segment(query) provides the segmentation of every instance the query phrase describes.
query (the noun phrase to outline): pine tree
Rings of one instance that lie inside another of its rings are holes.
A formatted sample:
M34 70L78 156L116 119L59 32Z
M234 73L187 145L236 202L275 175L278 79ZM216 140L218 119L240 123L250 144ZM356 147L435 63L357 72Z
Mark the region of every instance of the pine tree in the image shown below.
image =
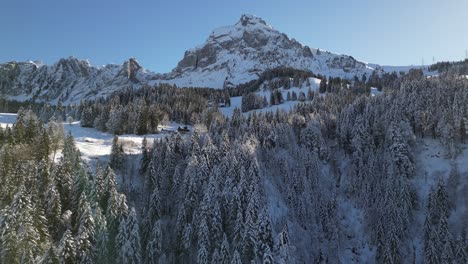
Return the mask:
M123 158L124 152L123 154L122 148L118 141L118 137L119 136L115 135L112 142L111 152L109 160L109 164L112 169L115 170L119 170L122 168L123 164Z
M83 127L93 127L94 123L94 118L95 120L94 113L92 107L88 107L84 109L81 115L81 120L80 125Z
M117 240L116 238L120 231L126 231L126 229L121 229L120 227L125 227L126 220L125 216L127 215L128 211L125 195L121 194L118 194L116 189L113 189L110 194L106 214L107 224L109 247L108 245L109 253L109 262L116 262L115 258L117 257L118 246L116 246ZM122 234L122 238L125 234Z
M73 176L80 168L79 161L80 163L79 152L74 143L73 136L69 133L65 141L63 151L62 149L63 156L59 165L57 169L53 171L55 181L60 195L62 207L62 211L70 210L72 206L72 196Z
M80 170L74 173L73 178L72 195L72 199L71 210L75 212L73 216L72 223L73 223L74 231L78 229L79 222L85 209L84 204L85 203L89 204L87 193L89 192L89 184L87 176L85 171L81 168Z
M46 216L48 220L49 224L52 228L50 230L51 234L54 239L59 239L63 231L61 227L61 223L62 207L61 202L60 195L55 185L55 183L51 183L47 191L46 198Z
M142 142L142 156L140 164L140 169L139 171L141 175L146 175L150 161L150 154L148 148L148 144L147 139L145 136Z
M439 255L440 253L437 248L436 242L436 238L435 236L431 236L426 242L424 254L424 263L431 264L433 264L440 263L439 259Z
M463 118L460 121L460 128L459 130L460 140L462 144L465 144L465 140L467 136L467 130L465 122Z
M202 216L202 218L198 227L198 246L197 263L208 263L209 259L209 250L210 246L209 233L208 224L205 216Z
M98 191L99 198L98 202L104 212L106 212L108 208L109 200L111 198L111 194L113 194L117 192L117 187L116 176L114 172L110 166L107 166L107 167L104 173L103 172L102 177L96 178L97 188L100 188L96 191Z
M124 110L122 106L118 105L118 106L111 108L108 120L106 124L107 131L114 134L118 135L122 133L123 133L124 129L123 125L124 119Z
M219 252L219 256L220 258L219 263L222 264L229 264L230 256L230 249L229 242L228 242L226 234L223 234L223 239Z
M258 227L257 222L258 214L256 206L258 206L258 200L254 198L251 198L248 205L246 213L245 224L245 232L243 238L244 239L243 246L243 256L246 260L250 261L254 259L258 256Z
M20 186L18 191L14 197L11 205L11 209L10 213L0 217L1 218L6 218L6 224L0 242L2 242L2 257L5 261L13 263L17 262L26 263L33 263L37 256L42 256L45 252L47 250L42 243L47 243L47 238L48 234L41 234L41 232L47 232L40 227L43 221L42 216L38 215L39 211L35 211L34 205L31 200L31 196L26 190L25 186Z
M17 248L18 236L15 227L16 223L15 222L16 219L14 214L11 209L12 208L7 207L0 211L0 241L1 245L0 250L0 260L10 263L18 263L19 260L16 254Z
M458 263L465 263L468 261L467 256L467 247L466 243L462 240L461 236L456 239L454 247L455 262Z
M233 264L242 264L241 258L237 250L235 250L233 254L233 255L232 259L230 263Z
M241 249L242 243L244 239L244 226L243 213L240 206L240 201L237 203L239 204L239 208L237 208L237 215L235 220L232 238L233 242L233 245L236 250Z
M268 251L270 255L274 245L273 235L271 223L268 212L265 210L263 210L260 216L259 223L259 231L258 235L259 243L259 252L260 256L265 256L265 253Z
M163 253L163 236L161 224L161 221L156 221L151 231L151 233L149 239L150 239L146 247L146 258L147 262L151 264L155 264L159 263L159 258Z
M441 263L445 264L449 264L453 263L454 259L455 259L451 244L451 242L449 241L445 241L441 257Z
M222 219L220 207L218 201L215 201L211 211L210 232L210 240L213 245L214 245L218 244L222 242L223 229L222 224Z
M57 254L57 249L53 246L51 246L47 251L40 261L39 263L42 264L59 264L59 258Z
M197 263L200 264L208 264L208 252L205 246L200 246L198 250L197 259Z
M211 259L211 263L214 264L219 264L220 262L220 258L218 249L215 249L215 250L212 255Z
M117 263L128 264L136 264L141 263L141 251L139 229L135 209L132 207L129 213L125 220L120 222L119 232L116 238L116 246L118 255L117 258Z
M277 245L279 255L278 258L278 263L282 264L286 264L289 263L289 237L287 228L287 224L279 234L278 237L278 247Z
M106 123L108 122L109 117L109 113L108 109L104 108L102 109L101 109L99 114L95 117L93 124L93 127L101 131L107 131Z
M84 192L80 201L80 207L78 210L80 213L79 225L76 240L76 251L78 263L89 263L93 261L94 257L93 247L95 242L95 222L92 213L90 205Z
M95 236L95 245L93 249L95 258L95 263L108 263L108 256L109 252L108 248L109 244L109 240L107 226L107 222L104 216L100 207L95 208L95 231L96 229Z
M265 264L274 264L274 260L270 249L267 247L263 254L263 256L262 263Z
M139 105L137 122L136 129L136 134L138 135L142 135L147 134L148 130L148 111L146 103L147 102L143 99L140 105Z
M327 89L327 82L326 77L323 77L321 80L319 87L319 92L321 93L325 93Z
M448 257L452 258L453 256L453 251L452 253L450 242L451 244L451 237L450 232L448 228L448 220L446 216L447 215L441 214L439 220L437 231L437 235L436 236L438 240L438 244L440 245L440 249L443 253L446 249L451 251L447 252L444 253L447 253ZM446 247L447 245L447 248L443 248Z
M64 264L71 264L76 263L75 255L76 253L76 248L75 243L70 230L66 230L59 244L58 248L58 252L57 254L59 259L59 263Z

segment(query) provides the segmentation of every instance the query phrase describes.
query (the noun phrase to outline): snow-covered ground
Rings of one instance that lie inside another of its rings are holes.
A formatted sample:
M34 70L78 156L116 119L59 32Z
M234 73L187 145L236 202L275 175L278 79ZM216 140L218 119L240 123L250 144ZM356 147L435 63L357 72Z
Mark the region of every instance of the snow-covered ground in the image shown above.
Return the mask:
M459 144L460 152L453 160L447 157L445 150L439 141L428 138L423 139L418 139L417 145L415 150L416 170L416 175L413 180L413 185L417 193L419 205L415 212L415 221L413 233L422 234L422 230L426 213L427 199L429 192L441 181L446 184L453 165L456 165L460 178L456 193L451 195L458 195L456 208L452 212L449 219L449 223L463 223L463 217L466 217L468 208L466 208L466 195L468 188L468 144ZM423 241L422 237L413 236L413 244L416 249L418 259L423 259ZM456 226L452 226L456 229L461 229L462 227ZM462 230L457 230L456 233L462 233Z
M66 133L71 132L75 140L77 146L85 160L96 158L99 160L104 157L110 154L112 142L114 135L106 132L102 132L92 128L85 128L80 126L79 122L74 122L70 124L63 123ZM122 135L119 136L119 142L123 144L125 153L128 154L137 154L141 153L141 146L144 136L148 139L149 145L155 139L159 139L169 134L164 133L159 134L137 135L132 134Z
M316 95L324 96L324 94L319 94L318 92L321 80L316 78L311 77L309 80L310 86L308 86L304 83L299 87L292 87L289 89L280 88L279 90L282 92L283 97L285 100L282 104L270 106L260 109L252 110L244 113L245 116L254 111L258 112L275 111L278 109L282 109L288 111L295 106L301 102L299 100L293 101L286 101L288 91L289 93L295 92L299 96L300 92L304 92L307 95L309 88L314 91ZM219 108L225 117L232 117L234 109L237 108L241 109L242 99L242 95L237 97L231 97L231 106L227 107ZM376 87L371 87L370 94L372 97L382 95L382 91L379 91ZM257 91L256 94L263 97L264 96L269 100L271 92L270 90L264 91L260 89L262 91Z
M382 94L383 93L376 88L375 87L371 87L370 94L372 96L377 96Z
M0 127L4 128L8 126L12 126L16 119L16 114L4 113L0 113Z
M418 168L424 173L414 179L417 185L425 189L419 188L418 192L421 199L426 199L431 187L433 187L437 184L439 180L446 181L452 168L452 164L456 164L457 167L460 174L468 173L468 144L459 145L461 151L454 160L450 160L446 155L444 148L439 141L427 138L420 141L416 150L417 152L417 160Z
M244 113L244 115L248 115L249 113L254 111L259 112L275 111L278 109L283 109L288 111L300 102L299 100L293 101L286 101L288 91L292 94L294 92L297 94L298 98L301 91L307 96L309 88L313 91L318 95L318 91L321 80L320 79L309 77L309 87L305 82L299 87L292 87L288 89L280 88L279 89L282 93L283 97L285 101L281 104L277 105L269 106L262 109L251 110L251 111ZM237 97L231 97L231 106L227 107L219 108L225 117L232 117L235 107L241 109L242 100L242 96ZM269 101L271 92L269 89L265 91L261 89L255 93L261 97L265 96Z
M113 134L99 131L93 128L86 128L80 126L79 122L74 122L70 124L64 122L63 125L67 134L71 132L75 140L76 145L80 151L84 160L88 161L94 159L101 161L107 160L107 156L110 154L113 137ZM120 135L119 140L123 145L126 154L137 154L141 153L141 147L143 138L146 137L149 144L152 144L153 140L162 138L170 134L162 132L163 133L157 134L138 135L132 134ZM12 126L16 119L16 114L0 113L0 126L3 127ZM178 123L172 122L165 126L161 126L158 128L170 131L176 131L179 125Z

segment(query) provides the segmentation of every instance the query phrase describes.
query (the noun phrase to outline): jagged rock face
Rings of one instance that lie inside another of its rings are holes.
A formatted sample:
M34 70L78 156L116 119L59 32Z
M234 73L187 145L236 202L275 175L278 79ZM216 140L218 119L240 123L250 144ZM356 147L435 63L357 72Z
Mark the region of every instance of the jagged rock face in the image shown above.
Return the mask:
M20 100L33 99L36 101L56 101L60 99L65 102L75 102L100 96L105 96L116 90L131 87L136 87L148 82L155 75L144 70L134 58L130 59L122 65L107 65L101 68L91 66L88 61L71 57L66 59L62 59L50 66L40 65L33 62L11 62L0 65L0 94L7 95L11 98Z
M130 58L128 61L124 62L122 71L125 71L119 74L123 74L129 79L136 83L139 83L140 81L137 77L138 72L142 69L144 68L140 66L140 65L136 60L135 58Z
M199 68L206 68L210 66L215 66L211 69L217 69L223 66L223 63L231 62L219 55L226 52L229 54L235 55L245 60L250 60L257 59L259 68L263 68L260 64L276 64L275 62L286 59L283 49L291 49L298 55L313 58L312 53L308 47L304 47L294 40L290 40L287 36L276 31L266 24L265 20L251 16L244 15L237 24L232 27L228 27L220 28L212 32L205 44L200 48L191 50L186 52L184 58L179 63L174 72L182 72ZM219 60L220 63L216 64Z
M157 74L147 71L133 57L120 65L108 65L101 67L94 67L85 60L79 60L72 57L60 60L55 64L48 66L33 62L10 62L0 65L0 96L6 96L12 99L22 100L49 101L54 102L61 100L66 103L76 102L101 96L106 96L117 90L132 88L137 88L143 85L163 82L175 84L181 87L201 87L222 88L244 83L256 79L264 70L280 67L288 67L311 71L317 74L350 78L370 72L379 65L362 63L349 56L335 54L304 46L295 40L269 26L263 19L250 15L242 15L240 19L235 25L219 28L214 30L203 45L187 51L174 70L165 74Z
M235 25L220 28L213 31L202 46L186 51L183 58L172 72L165 75L164 79L180 86L204 86L216 88L243 83L256 78L263 70L279 67L291 67L311 71L322 74L346 77L351 77L356 74L361 75L372 70L363 63L357 61L350 56L338 55L327 52L320 52L303 45L274 29L260 18L250 15L242 15L240 19Z

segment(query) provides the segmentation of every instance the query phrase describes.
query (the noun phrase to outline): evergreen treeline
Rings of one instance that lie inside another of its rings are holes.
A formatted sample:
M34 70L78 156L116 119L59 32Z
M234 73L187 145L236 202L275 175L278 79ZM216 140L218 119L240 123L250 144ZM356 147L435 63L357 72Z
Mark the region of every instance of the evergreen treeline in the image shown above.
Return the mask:
M226 88L226 89L231 97L241 96L245 94L252 93L258 91L264 83L268 83L266 88L271 90L276 89L280 87L286 87L286 89L290 87L290 85L297 86L305 81L310 77L318 78L319 77L311 72L307 71L299 70L291 68L274 68L276 69L266 70L260 75L258 79L251 81L247 83L238 85L233 88ZM291 79L293 80L291 84Z
M226 92L218 90L197 88L189 88L181 89L171 85L161 84L153 87L147 86L137 90L128 90L117 92L112 95L107 99L84 102L77 106L75 117L81 121L81 126L88 127L93 127L102 131L107 131L115 134L132 133L138 134L157 133L157 127L161 124L166 124L169 120L187 124L192 124L197 122L200 118L200 114L207 109L209 101L216 106L220 104L230 105L230 98Z
M173 134L150 145L144 140L138 178L143 184L136 209L130 208L125 195L118 192L118 184L112 168L120 170L123 152L116 136L113 143L109 166L94 173L85 170L71 136L64 137L62 127L51 120L46 127L31 111L20 111L15 126L0 131L0 263L341 263L344 255L352 253L355 259L370 254L375 263L467 263L467 211L457 209L458 203L466 203L466 194L459 186L465 186L455 164L447 180L440 179L422 200L418 195L424 193L414 178L423 172L416 166L415 149L418 138L432 137L442 142L446 158L456 158L467 135L465 125L468 118L468 80L449 76L426 78L415 70L398 79L382 96L369 97L350 89L340 89L325 96L315 96L308 102L300 103L291 112L279 111L244 115L236 108L231 118L224 117L216 107L206 108L206 98L189 90L172 94L175 98L166 98L156 88L122 92L105 101L83 103L78 111L82 121L87 109L124 107L144 109L187 106L189 96L195 102L192 110L200 113L194 120L196 130L189 137ZM354 230L349 226L350 209L362 211L365 230ZM178 109L170 113L172 118L183 118L185 111ZM417 214L422 211L426 213L423 228ZM63 152L58 162L53 162L57 150ZM414 244L419 242L423 247L418 252ZM463 216L449 220L456 213ZM116 120L109 114L107 122Z
M5 113L16 113L22 108L26 108L31 109L35 111L38 111L42 106L42 104L34 103L27 101L26 102L22 102L14 100L10 100L2 98L0 94L0 112Z
M189 141L176 135L155 144L142 160L142 174L145 178L146 205L143 213L142 246L146 262L195 263L258 263L323 262L338 263L345 250L342 245L347 239L342 219L349 212L338 209L345 196L363 210L370 246L375 248L375 263L389 263L416 262L416 254L411 243L414 235L415 213L425 201L418 200L416 185L412 182L417 172L414 154L415 136L432 136L441 140L449 157L457 154L457 146L467 134L461 119L466 121L468 110L465 104L468 82L454 79L403 78L399 91L375 98L356 95L348 89L323 97L315 97L312 102L301 104L291 113L281 112L253 113L245 118L237 108L231 119L220 117L206 124L208 132L193 134ZM453 211L448 202L448 192L443 188L450 183L439 182L437 194L431 193L429 198L423 252L424 263L466 263L466 223L451 224L446 220ZM287 213L269 212L271 196L277 196L271 185L285 201ZM314 244L298 246L302 236L309 236ZM337 161L338 156L349 161L342 164ZM337 141L339 148L332 151L333 143Z
M118 193L115 173L109 167L105 170L98 168L96 173L91 173L85 169L81 161L79 150L75 146L72 135L65 136L60 125L51 121L45 127L32 111L21 111L14 126L0 131L0 263L141 263L141 249L137 216L134 208L128 206L125 195ZM58 161L54 163L55 153L60 150L62 154Z
M446 73L458 75L467 75L468 73L468 59L463 60L465 61L449 62L439 62L432 65L428 67L429 72L430 71L436 71L439 73Z

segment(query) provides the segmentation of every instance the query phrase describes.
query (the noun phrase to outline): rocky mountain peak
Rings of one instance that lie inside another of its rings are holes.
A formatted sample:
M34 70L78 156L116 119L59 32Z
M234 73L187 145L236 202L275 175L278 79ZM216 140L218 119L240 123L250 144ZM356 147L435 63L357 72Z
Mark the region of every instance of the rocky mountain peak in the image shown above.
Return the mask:
M208 38L206 42L214 42L221 43L234 40L245 39L247 35L269 36L276 35L280 35L281 33L275 30L262 19L258 17L251 15L242 15L237 23L233 25L226 26L214 29Z
M138 71L139 71L144 68L138 63L138 62L135 58L131 58L126 61L125 61L123 65L123 69L125 72L127 78L135 82L138 82L137 75Z
M243 14L235 24L218 28L212 31L205 42L201 45L186 51L183 58L171 72L164 74L155 74L144 69L135 58L130 58L122 64L111 64L100 67L93 66L86 60L82 60L72 57L61 59L53 65L44 65L38 62L11 62L0 64L0 94L7 95L13 99L23 100L32 99L38 101L55 101L60 99L64 102L74 102L99 96L106 96L117 90L127 88L138 88L145 84L164 83L175 84L180 87L206 87L217 88L230 87L257 79L265 70L284 67L310 71L314 73L329 76L348 78L370 74L377 65L360 62L350 56L334 54L305 46L272 27L264 19L251 15Z
M90 72L90 68L92 68L92 67L88 60L81 60L76 58L72 56L69 56L71 57L61 59L52 66L52 70L53 69L55 73L65 75L63 76L68 76L72 75L78 77L85 77L89 76Z
M309 70L320 73L320 65L316 61L312 50L270 26L261 18L251 15L242 15L236 24L214 29L203 45L187 51L183 58L172 72L166 75L166 79L178 79L173 82L180 86L205 86L219 88L244 83L256 78L265 70L280 67L291 67L304 70Z
M240 20L235 24L237 25L241 25L245 27L259 25L269 26L267 24L263 19L253 15L247 14L243 14L242 16L241 14Z

